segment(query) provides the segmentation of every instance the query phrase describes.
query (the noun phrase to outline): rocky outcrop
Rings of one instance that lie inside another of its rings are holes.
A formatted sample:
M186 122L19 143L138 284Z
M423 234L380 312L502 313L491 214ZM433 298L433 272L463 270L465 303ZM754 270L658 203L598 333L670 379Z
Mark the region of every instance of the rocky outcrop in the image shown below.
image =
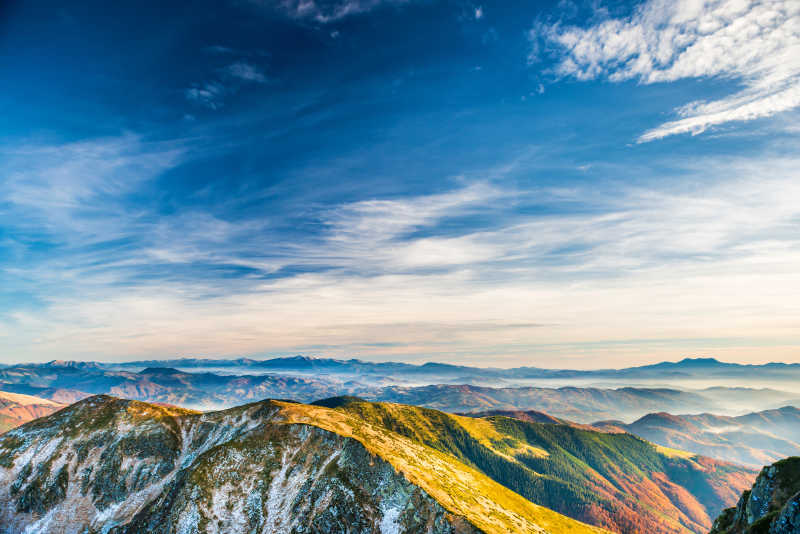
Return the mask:
M745 491L735 508L725 509L715 522L710 534L800 534L800 457L792 457L763 468L751 490Z

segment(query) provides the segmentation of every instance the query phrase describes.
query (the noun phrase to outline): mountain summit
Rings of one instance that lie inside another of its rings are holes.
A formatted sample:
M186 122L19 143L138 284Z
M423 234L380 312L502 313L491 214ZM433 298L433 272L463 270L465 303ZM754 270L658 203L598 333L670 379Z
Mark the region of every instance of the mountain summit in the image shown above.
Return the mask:
M534 504L457 459L343 411L288 402L264 401L228 410L204 414L97 395L73 405L57 414L33 421L0 437L0 523L7 532L105 532L113 534L139 533L310 532L341 533L420 533L441 534L570 532L576 534L589 534L601 531Z

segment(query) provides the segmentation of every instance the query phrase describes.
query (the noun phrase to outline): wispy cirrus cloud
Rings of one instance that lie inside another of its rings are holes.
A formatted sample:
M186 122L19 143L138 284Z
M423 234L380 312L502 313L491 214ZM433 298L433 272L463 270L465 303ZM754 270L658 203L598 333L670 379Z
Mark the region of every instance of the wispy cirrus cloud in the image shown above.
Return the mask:
M226 92L225 87L220 83L215 81L200 84L196 84L186 89L185 94L187 100L196 103L213 110L219 109L222 105L222 100Z
M383 5L396 5L405 3L410 0L253 0L260 4L278 8L292 18L313 20L323 24L337 21L350 16L371 11Z
M93 216L117 213L119 199L139 189L143 184L157 177L180 161L186 150L180 141L160 142L147 142L137 135L130 133L121 136L66 143L27 143L0 149L3 161L0 182L0 194L9 226L36 229L63 235L89 227ZM26 213L24 218L16 219L13 214ZM103 233L103 227L97 227L98 236Z
M195 83L184 91L186 99L194 103L213 110L217 110L223 107L226 98L236 94L244 84L267 84L268 78L261 68L254 64L244 60L238 60L216 71L215 75L210 80L200 83Z
M186 160L187 149L180 143L148 143L133 134L117 138L6 149L1 165L3 243L16 257L0 271L3 285L35 296L36 304L6 305L0 323L7 348L24 358L57 353L108 358L170 354L238 354L325 347L325 354L390 355L481 362L527 363L537 351L590 354L615 349L635 331L638 341L624 346L636 357L649 340L675 339L697 349L691 339L723 339L746 335L754 347L779 339L797 348L795 319L800 309L787 288L800 287L796 266L800 258L797 158L774 156L756 160L705 158L673 170L686 179L663 188L659 181L637 186L602 185L521 189L496 181L468 181L435 193L370 198L334 205L308 206L302 220L309 233L291 237L270 231L279 216L185 207L162 211L141 201L152 181Z
M261 69L254 65L243 61L238 61L225 68L226 72L235 78L249 82L265 83L268 79Z
M530 32L535 48L543 38L559 57L554 73L583 80L604 79L614 82L636 80L644 84L671 82L678 80L715 78L735 82L739 88L727 97L690 102L675 110L677 118L643 133L638 140L644 142L682 133L698 134L714 126L734 121L745 121L774 115L800 106L800 4L792 0L648 0L636 7L630 17L606 18L585 28L561 24L538 25Z

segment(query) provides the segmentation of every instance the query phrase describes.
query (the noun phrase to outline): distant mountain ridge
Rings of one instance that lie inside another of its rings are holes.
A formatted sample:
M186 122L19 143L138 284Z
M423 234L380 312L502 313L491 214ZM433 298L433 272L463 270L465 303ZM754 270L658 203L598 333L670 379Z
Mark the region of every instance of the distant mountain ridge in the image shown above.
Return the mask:
M534 386L492 387L479 385L435 383L437 376L421 375L416 380L430 385L397 385L380 375L361 375L314 372L305 373L283 372L235 374L239 367L220 371L213 368L197 367L190 372L171 367L153 365L143 368L130 368L97 364L75 365L68 362L49 362L45 364L19 365L0 368L0 390L43 397L57 402L70 403L95 394L109 394L149 402L164 403L205 410L225 408L263 398L282 398L306 402L338 395L356 395L372 401L386 401L425 406L451 412L485 412L491 410L538 410L556 417L587 423L607 419L633 420L653 412L690 413L723 412L730 398L753 407L773 408L793 395L779 391L715 388L698 392L660 387L626 387L608 388L586 387L542 387ZM330 360L302 359L302 365L341 365Z
M758 412L735 417L714 415L706 413L694 415L674 415L662 412L649 414L628 425L619 421L596 422L592 425L597 428L615 431L621 429L658 444L746 465L759 467L776 461L787 456L800 455L800 409L790 406Z
M616 420L599 421L588 424L577 423L567 419L554 417L547 413L530 410L496 410L466 414L474 417L503 416L530 422L569 425L575 427L611 433L630 433L661 446L682 450L730 462L757 468L789 456L800 455L800 409L793 407L782 408L751 413L740 416L722 416L706 413L694 415L674 415L666 412L650 413L629 424Z
M262 360L250 358L226 359L183 358L179 359L133 361L113 365L140 367L177 367L214 366L221 367L248 366L276 370L320 370L377 374L393 373L418 374L461 375L465 373L476 373L483 377L496 378L506 377L525 378L585 378L640 377L657 378L665 376L665 372L672 376L689 376L698 371L723 375L747 372L790 373L800 374L800 364L794 364L775 362L763 364L743 364L722 362L714 358L685 358L676 362L664 362L618 369L581 370L540 368L523 366L509 369L476 367L433 362L414 364L399 362L372 362L356 359L346 359L320 358L298 355L291 357L282 357Z
M65 407L66 405L42 398L20 394L0 391L0 434L34 419L49 415Z

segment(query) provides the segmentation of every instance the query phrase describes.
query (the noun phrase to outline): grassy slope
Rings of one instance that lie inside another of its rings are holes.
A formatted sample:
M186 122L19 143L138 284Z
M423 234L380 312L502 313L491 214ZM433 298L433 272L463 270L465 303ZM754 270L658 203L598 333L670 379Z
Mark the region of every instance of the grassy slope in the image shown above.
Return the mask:
M390 425L383 424L380 420L363 418L359 412L324 407L272 401L281 406L286 423L308 424L358 440L371 452L389 462L410 481L424 490L452 513L466 518L469 522L488 533L526 533L530 532L579 533L601 532L601 530L581 523L533 503L496 482L476 469L456 459L441 448L432 447L421 441L422 437L433 438L437 431L436 423L414 417L413 408L409 412L412 418L405 421L419 433L415 436L394 432ZM397 407L401 411L407 407Z
M732 465L661 448L628 434L606 434L563 425L529 423L505 417L477 419L452 415L429 409L385 403L350 401L327 403L341 412L357 416L361 420L385 428L412 440L453 456L474 467L534 502L581 520L623 532L683 533L707 531L713 518L721 509L734 503L740 491L752 482L754 473Z

